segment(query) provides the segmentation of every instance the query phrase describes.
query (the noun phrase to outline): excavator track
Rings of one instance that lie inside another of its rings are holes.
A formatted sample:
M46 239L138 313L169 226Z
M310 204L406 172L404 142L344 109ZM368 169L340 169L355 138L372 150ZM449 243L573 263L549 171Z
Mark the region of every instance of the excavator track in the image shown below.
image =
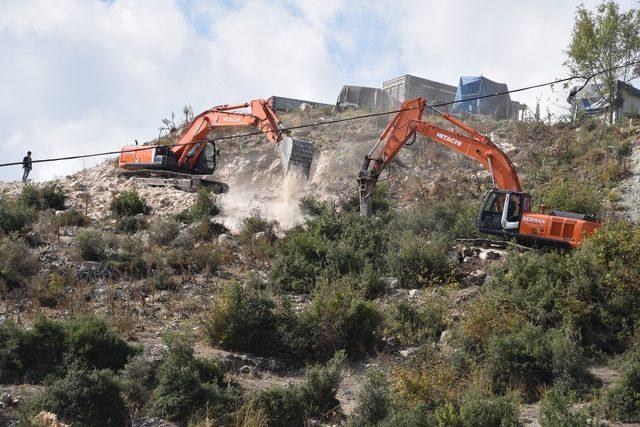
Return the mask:
M167 187L189 192L195 192L200 188L204 187L216 194L226 193L230 188L227 184L209 179L209 175L193 175L177 172L161 170L143 169L137 170L124 170L120 171L120 176L130 177L133 182L139 183L155 187Z

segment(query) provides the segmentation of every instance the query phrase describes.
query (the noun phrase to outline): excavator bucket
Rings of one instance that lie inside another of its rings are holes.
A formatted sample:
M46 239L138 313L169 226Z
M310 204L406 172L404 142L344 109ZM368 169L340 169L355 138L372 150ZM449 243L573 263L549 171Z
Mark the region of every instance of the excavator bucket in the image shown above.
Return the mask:
M283 168L285 172L292 171L296 171L308 178L309 176L315 148L311 143L301 140L289 137L285 137L280 141L279 145L281 152Z

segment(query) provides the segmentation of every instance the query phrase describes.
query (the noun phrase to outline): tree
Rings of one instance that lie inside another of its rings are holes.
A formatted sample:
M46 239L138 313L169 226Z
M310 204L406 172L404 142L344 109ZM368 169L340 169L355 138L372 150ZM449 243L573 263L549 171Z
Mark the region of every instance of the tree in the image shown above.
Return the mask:
M594 87L601 97L607 100L609 108L609 120L612 121L616 103L617 80L627 82L640 76L640 67L636 65L622 65L640 60L640 10L632 9L622 13L618 4L612 0L604 0L594 11L587 10L583 5L577 6L571 40L566 52L567 58L565 64L570 70L572 74L588 76L597 73L601 73L593 78ZM607 70L619 66L623 66L614 70Z

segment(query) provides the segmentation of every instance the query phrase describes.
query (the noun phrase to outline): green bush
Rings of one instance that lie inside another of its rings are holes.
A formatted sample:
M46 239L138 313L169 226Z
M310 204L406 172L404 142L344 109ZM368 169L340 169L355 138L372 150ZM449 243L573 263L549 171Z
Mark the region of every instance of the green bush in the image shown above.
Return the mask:
M300 389L306 403L306 411L309 415L317 417L326 415L331 412L338 412L340 404L336 397L336 395L341 379L342 370L345 364L346 358L346 354L343 350L335 354L325 365L319 365L308 368L305 381L304 383L300 385Z
M565 395L552 388L547 390L543 398L540 403L540 425L543 427L582 427L592 425L599 425L594 423L590 423L587 415L582 411L572 409L573 400L569 395Z
M46 209L47 208L58 210L66 210L66 196L63 191L58 188L56 184L46 184L40 191L41 206Z
M512 333L500 336L494 336L490 338L486 352L486 364L487 370L493 381L495 392L502 394L513 388L521 389L524 398L528 403L537 400L540 387L552 383L553 377L553 357L548 338L541 328L526 324L522 329Z
M70 369L65 377L57 380L47 389L26 402L30 419L42 410L55 413L61 422L90 427L120 427L128 424L128 416L124 402L120 394L119 384L113 373L107 370L86 370L75 367Z
M225 257L224 253L218 249L217 244L205 243L206 244L201 244L194 248L192 254L193 259L192 262L192 267L194 272L202 272L211 273L217 271L222 263Z
M145 251L145 245L141 240L133 237L126 237L118 241L118 247L116 251L110 255L106 264L111 271L124 275L136 277L145 277L148 272L148 267L144 257Z
M38 273L40 266L39 260L32 252L22 240L14 241L5 239L0 242L0 291L23 287L27 285L32 276Z
M26 227L34 222L37 216L35 210L29 207L25 207L10 201L4 199L0 199L0 231L3 233L8 234L21 231Z
M300 199L299 206L302 212L307 215L314 216L318 216L330 208L326 203L319 202L319 201L311 196L305 196Z
M82 227L87 225L90 223L90 219L77 209L72 207L55 216L54 222L57 227L65 227L73 226Z
M253 408L263 411L269 421L269 426L281 426L304 425L305 421L308 416L323 418L333 412L339 413L339 401L335 398L345 360L345 353L337 353L326 365L309 367L304 383L287 387L275 386L259 391L252 396L250 402Z
M177 221L169 219L169 220L153 222L149 229L149 238L152 243L159 246L167 246L176 239L180 231L180 226Z
M73 243L75 251L81 259L89 261L101 261L105 258L106 250L106 242L103 233L99 231L91 229L81 230L75 235Z
M406 298L394 301L390 306L387 313L385 321L385 334L391 336L395 336L401 344L406 345L414 344L426 341L436 341L447 327L444 321L446 305L436 297L427 301L419 308Z
M218 215L221 211L221 209L217 203L215 196L210 191L203 187L201 187L197 192L196 199L195 203L191 206L190 213L192 218L198 218L214 216Z
M211 361L195 357L192 345L185 336L172 335L165 338L168 349L167 355L161 364L158 371L158 383L151 401L150 414L172 421L184 421L199 408L206 405L216 418L227 413L239 403L238 393L233 386L226 383L224 379L224 373L217 364Z
M133 190L125 190L115 196L112 200L110 206L110 211L114 217L119 218L129 216L134 216L140 214L145 214L149 212L149 208L146 203L141 197L135 189Z
M278 242L275 259L272 265L270 276L273 283L285 291L308 292L315 286L316 281L323 271L325 257L328 249L322 239L304 231L294 231Z
M357 405L355 411L358 420L358 424L369 425L376 425L387 417L390 412L392 403L391 398L390 382L382 371L377 369L369 369L366 374L364 381L356 397Z
M460 406L460 417L463 426L467 427L484 426L521 426L519 418L520 415L518 401L513 395L509 395L498 397L485 397L478 393L472 393L464 398Z
M380 277L380 273L376 272L371 265L366 265L359 279L359 288L363 292L363 296L368 299L374 299L385 294L387 290L387 283Z
M629 423L635 423L640 422L640 349L634 348L627 357L622 369L622 377L619 382L606 392L603 399L605 412L608 418L614 421Z
M117 218L115 226L116 231L122 233L133 234L148 227L148 223L146 219L136 216L122 216Z
M274 353L279 347L277 332L278 322L274 302L260 292L253 289L248 289L237 283L232 283L223 287L218 295L214 297L213 304L205 316L204 323L205 334L212 345L220 346L226 349L264 353Z
M322 285L314 294L310 308L299 315L296 333L289 334L285 339L286 345L293 354L297 354L301 357L322 360L327 354L331 354L344 349L351 358L360 358L374 350L380 339L379 331L382 324L383 316L373 303L364 300L357 296L353 291L335 288L329 285ZM312 348L295 348L301 344Z
M294 386L287 387L277 386L271 386L254 394L250 401L253 406L264 413L267 417L269 426L278 427L283 427L304 425L306 417L304 400L298 389Z
M229 229L222 224L218 222L213 221L208 218L203 218L195 223L189 230L193 237L198 241L210 241L215 238L224 233L228 233Z
M109 369L115 371L122 369L130 357L136 354L138 350L131 346L114 332L104 320L90 316L83 316L66 321L65 326L67 337L68 348L65 359L70 363L74 363L89 369Z
M36 210L49 209L62 210L66 209L66 195L60 190L56 184L48 184L41 189L38 189L34 184L25 184L18 198L18 204L27 208L32 208Z
M397 278L399 287L412 288L421 287L436 283L442 283L447 281L452 273L453 263L448 254L452 242L446 237L433 235L428 238L405 234L394 244L390 245L388 256L389 271Z
M153 391L157 385L157 375L159 362L154 360L149 360L148 356L140 354L134 357L130 360L120 372L122 394L127 405L131 412L135 414L143 413L146 409L153 395Z
M549 182L547 191L544 194L544 201L551 209L582 213L595 215L599 214L602 208L602 196L594 188L583 181L579 180L565 180L557 179Z
M471 238L479 235L475 223L479 208L479 203L474 200L464 199L453 197L432 202L427 205L420 204L398 214L391 222L391 229L404 231L416 235L426 236L432 233L437 233L459 238Z

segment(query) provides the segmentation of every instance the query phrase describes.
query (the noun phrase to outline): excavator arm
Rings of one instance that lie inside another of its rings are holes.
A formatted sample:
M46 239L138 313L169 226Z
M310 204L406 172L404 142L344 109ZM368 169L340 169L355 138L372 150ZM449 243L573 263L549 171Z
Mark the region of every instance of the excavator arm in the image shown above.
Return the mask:
M419 133L434 141L457 151L479 162L484 168L490 172L495 187L503 190L522 191L518 176L514 166L504 152L488 138L458 119L448 114L442 114L442 117L454 125L460 132L447 130L421 120L426 103L422 97L404 102L400 110L385 129L376 144L366 156L358 178L360 189L360 206L361 214L367 216L371 214L372 204L372 194L380 174L389 164L412 137Z

